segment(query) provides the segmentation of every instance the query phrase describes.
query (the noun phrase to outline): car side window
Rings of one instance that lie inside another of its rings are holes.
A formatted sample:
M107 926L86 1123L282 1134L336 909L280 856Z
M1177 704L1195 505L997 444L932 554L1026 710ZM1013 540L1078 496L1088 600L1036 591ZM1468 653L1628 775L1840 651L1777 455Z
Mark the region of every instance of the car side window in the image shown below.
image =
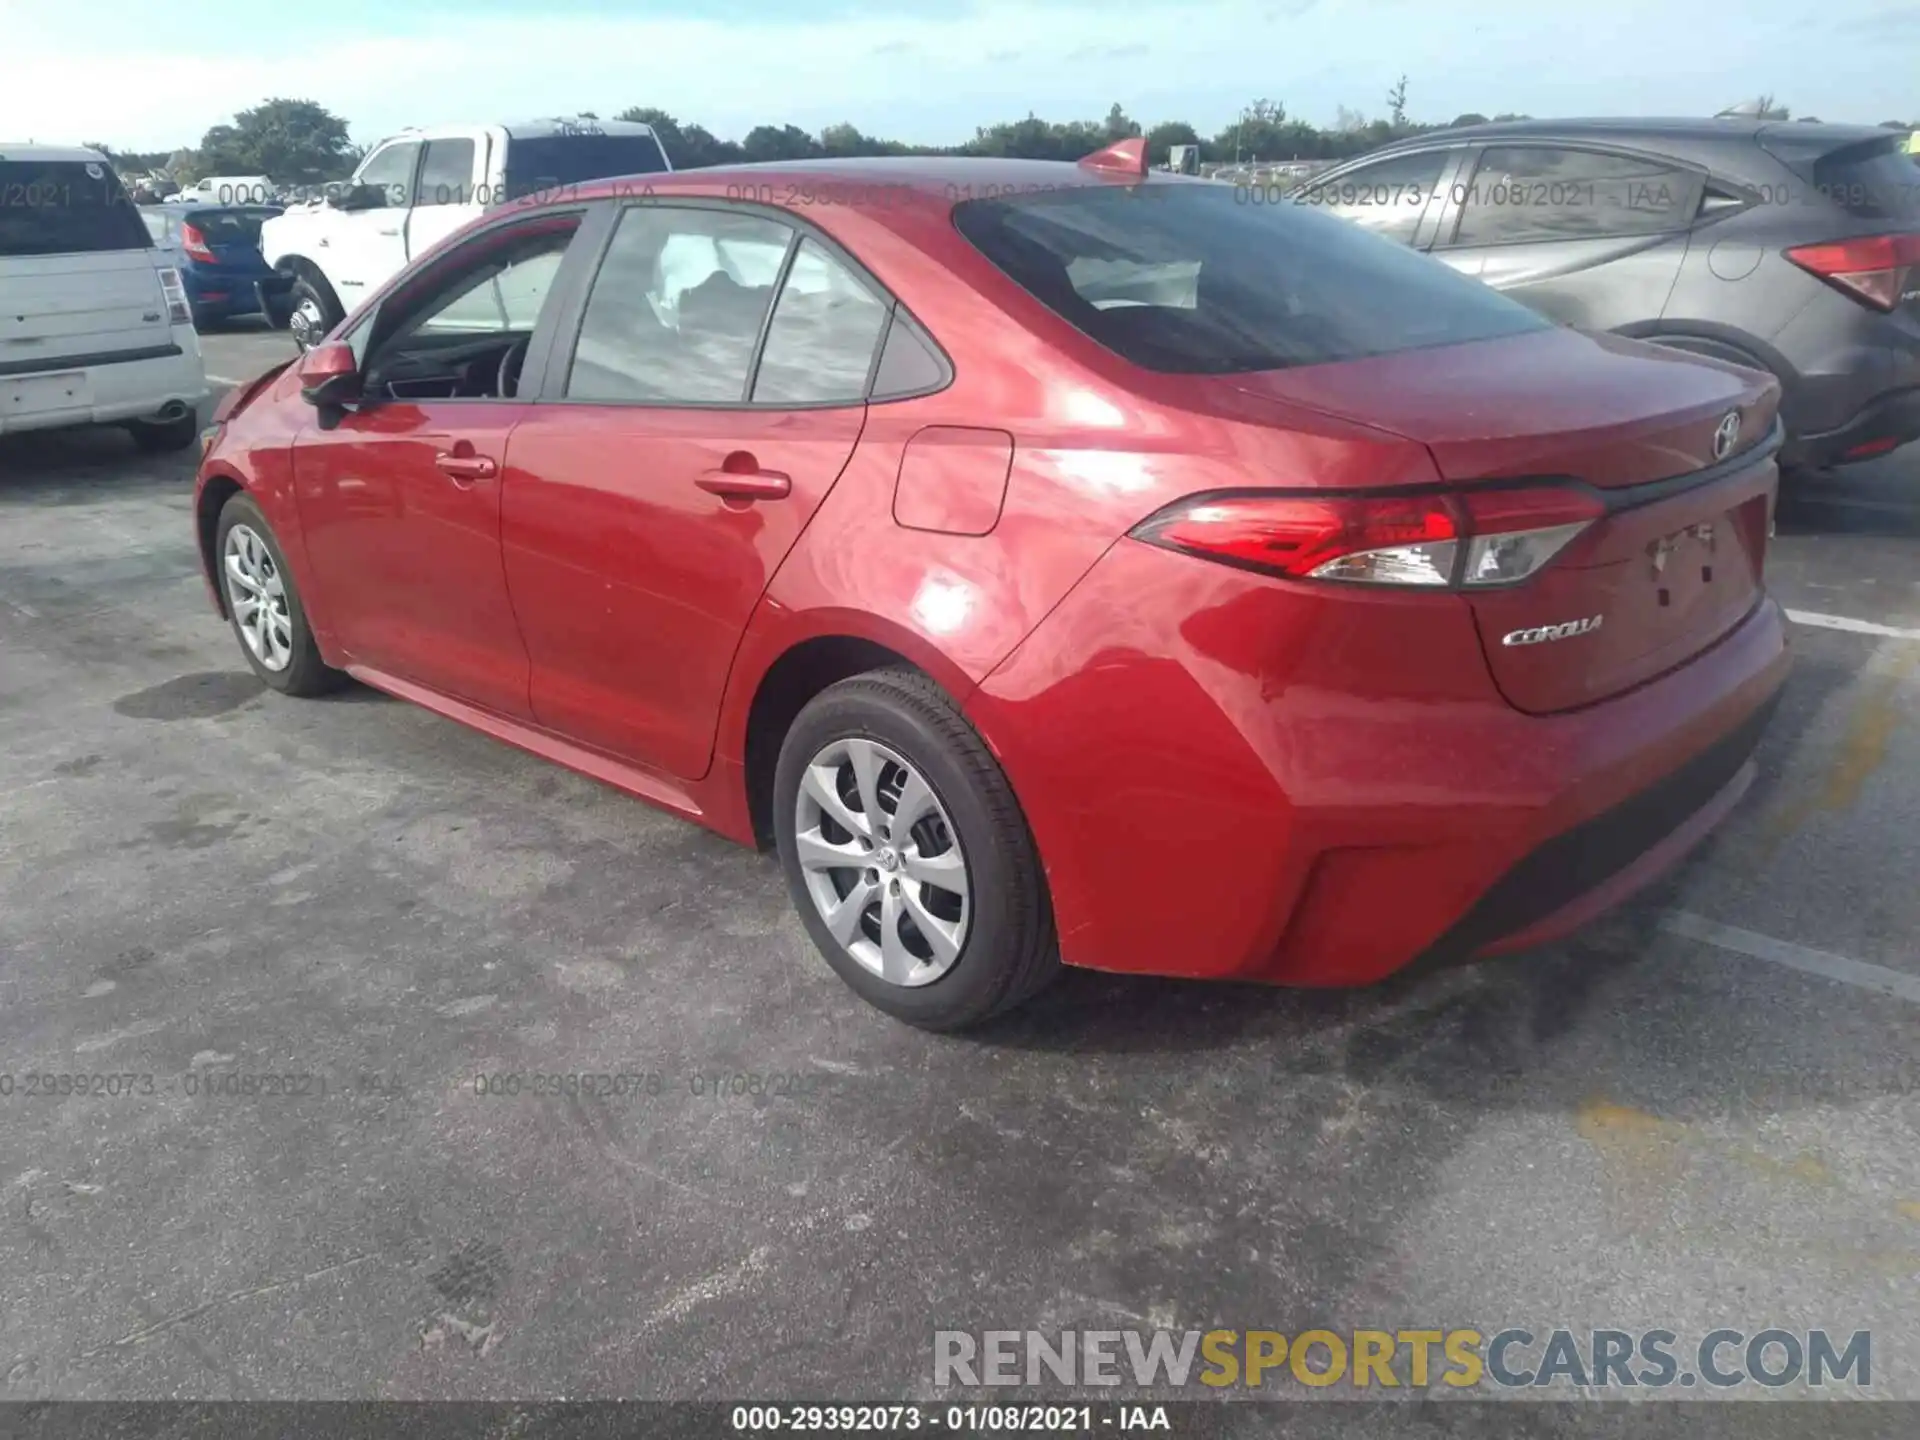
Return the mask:
M773 283L792 237L791 228L759 215L713 209L645 205L627 209L621 216L588 296L565 390L568 399L646 404L744 404L754 355L774 293Z
M1443 149L1393 156L1305 188L1295 197L1297 203L1320 209L1357 224L1375 234L1408 245L1415 240L1421 218L1450 157Z
M802 239L774 310L751 397L756 404L860 403L864 398L875 351L889 314L889 304L813 238Z
M1472 179L1464 187L1454 245L1488 245L1658 234L1686 229L1699 211L1705 177L1689 169L1640 156L1541 146L1491 146L1484 151Z
M416 206L460 205L470 203L473 195L473 176L476 151L475 143L471 138L431 139L426 143L424 158L411 202Z
M418 142L403 141L391 143L374 152L365 163L358 177L358 184L386 189L389 207L405 207L411 194L415 162L419 148Z

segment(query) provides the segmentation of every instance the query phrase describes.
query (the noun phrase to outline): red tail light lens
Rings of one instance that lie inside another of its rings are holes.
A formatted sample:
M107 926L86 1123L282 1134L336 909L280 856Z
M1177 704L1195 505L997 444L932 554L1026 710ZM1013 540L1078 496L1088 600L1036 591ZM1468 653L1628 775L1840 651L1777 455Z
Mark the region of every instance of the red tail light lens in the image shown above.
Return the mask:
M180 232L182 251L191 258L202 263L217 263L217 258L208 246L204 234L195 226L189 223L183 223Z
M1408 496L1361 497L1254 494L1200 497L1162 511L1134 529L1134 538L1174 550L1290 578L1393 586L1484 587L1515 584L1535 574L1605 512L1598 497L1554 486Z
M1920 266L1920 233L1860 237L1843 241L1791 248L1785 254L1797 265L1874 308L1889 312L1899 305L1909 286L1911 268Z

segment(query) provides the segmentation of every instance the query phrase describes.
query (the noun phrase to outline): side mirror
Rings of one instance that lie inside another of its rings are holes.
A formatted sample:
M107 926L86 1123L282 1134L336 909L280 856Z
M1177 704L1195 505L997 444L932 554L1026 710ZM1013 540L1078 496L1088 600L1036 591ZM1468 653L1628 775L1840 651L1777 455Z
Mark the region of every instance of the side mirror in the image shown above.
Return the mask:
M328 342L316 346L301 359L298 370L303 400L318 407L343 405L360 397L361 380L356 359L350 346L344 342Z
M349 186L330 197L330 203L336 208L347 211L356 211L388 207L390 203L386 186L362 184Z

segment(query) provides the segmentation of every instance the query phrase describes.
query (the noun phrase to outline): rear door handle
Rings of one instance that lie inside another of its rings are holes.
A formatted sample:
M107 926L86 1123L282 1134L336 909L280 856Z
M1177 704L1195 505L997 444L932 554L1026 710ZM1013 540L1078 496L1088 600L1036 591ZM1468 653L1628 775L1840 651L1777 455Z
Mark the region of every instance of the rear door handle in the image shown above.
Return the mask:
M723 469L705 470L695 482L705 491L726 498L752 501L785 498L791 494L792 484L790 477L783 473L753 469Z
M463 455L441 452L435 455L435 466L444 473L457 480L471 481L492 478L497 474L497 463L490 457L475 455Z
M382 236L398 236L401 231L397 228L382 228L377 233Z

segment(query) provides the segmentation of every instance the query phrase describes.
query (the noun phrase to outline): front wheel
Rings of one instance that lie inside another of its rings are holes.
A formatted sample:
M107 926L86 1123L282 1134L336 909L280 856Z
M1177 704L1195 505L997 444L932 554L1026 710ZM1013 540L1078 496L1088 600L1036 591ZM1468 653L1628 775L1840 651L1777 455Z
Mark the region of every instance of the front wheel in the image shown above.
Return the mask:
M1017 1006L1057 974L1059 960L1051 907L1033 839L1003 771L964 716L939 687L916 670L890 669L857 676L827 688L800 712L783 744L775 775L775 837L789 889L809 934L835 972L864 999L894 1017L934 1031L960 1029Z
M234 494L222 508L216 533L216 555L223 595L234 632L251 670L270 688L292 696L316 696L337 687L346 677L323 662L282 551L257 504L245 494Z
M288 294L289 311L287 327L294 342L304 352L317 346L342 318L343 314L333 297L306 277L301 277L294 282Z

